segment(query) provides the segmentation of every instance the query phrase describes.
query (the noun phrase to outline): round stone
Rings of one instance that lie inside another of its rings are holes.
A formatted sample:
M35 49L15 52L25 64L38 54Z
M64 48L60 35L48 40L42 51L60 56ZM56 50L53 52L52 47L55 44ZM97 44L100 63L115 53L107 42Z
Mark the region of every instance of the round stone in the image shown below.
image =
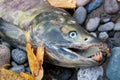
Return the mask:
M18 66L16 62L12 61L11 64L12 66L17 67Z
M97 28L100 22L100 18L98 17L94 17L96 18L90 18L86 26L86 29L89 31L95 31Z
M81 24L84 22L87 14L86 9L83 7L78 7L73 16L78 23Z
M101 19L101 23L106 23L110 21L111 20L110 16L106 13L102 13L104 14L101 14L100 19Z
M104 8L106 13L111 14L115 13L119 11L119 6L116 0L105 0L104 4Z
M1 67L6 64L9 64L10 62L10 55L11 57L10 53L10 49L7 47L3 45L0 45L0 67Z
M99 77L103 76L103 67L101 66L99 67L94 67L90 68L82 69L79 70L77 76L77 80L98 80Z
M97 34L94 32L90 32L90 33L92 36L97 37Z
M77 6L84 6L91 1L89 0L77 0Z
M26 66L25 71L27 74L31 74L30 68L28 66L27 68Z
M94 0L93 2L89 3L86 7L88 13L89 13L101 6L103 2L103 0Z
M25 72L25 67L22 65L18 65L20 66L11 67L13 68L9 69L17 73L24 72Z
M27 68L26 66L25 71L30 72L30 68L28 66Z
M113 22L109 22L104 24L100 26L99 25L98 31L109 31L113 29L115 24Z
M98 37L99 37L100 40L105 41L108 39L109 35L108 36L107 32L100 32Z
M111 57L107 67L106 74L109 79L110 80L120 80L120 47L115 47L111 49Z
M12 52L12 58L15 62L19 64L23 64L27 59L27 57L26 52L23 51L19 49L13 49Z

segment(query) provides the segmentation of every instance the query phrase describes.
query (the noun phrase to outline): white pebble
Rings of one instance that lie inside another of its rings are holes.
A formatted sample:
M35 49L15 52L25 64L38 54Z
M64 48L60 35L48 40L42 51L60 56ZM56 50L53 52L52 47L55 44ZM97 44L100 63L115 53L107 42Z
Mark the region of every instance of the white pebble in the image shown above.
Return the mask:
M86 9L84 7L81 7L77 8L77 9L74 14L73 16L78 23L81 24L84 22L87 14Z
M90 0L77 0L77 6L83 6L90 2Z
M99 80L97 79L101 76L103 76L103 67L101 66L99 67L95 67L83 69L81 69L78 71L77 78L79 80Z
M108 36L107 32L100 32L98 37L99 37L100 40L105 41L106 41L107 38L108 40L109 34Z
M97 28L100 22L100 18L98 17L94 17L96 18L90 18L86 26L86 29L89 31L95 31Z
M95 37L97 37L97 34L95 32L91 32L90 34Z
M114 30L116 31L120 31L120 22L117 22L115 25Z
M100 26L99 25L98 31L109 31L113 29L115 24L113 22L109 22L104 24Z

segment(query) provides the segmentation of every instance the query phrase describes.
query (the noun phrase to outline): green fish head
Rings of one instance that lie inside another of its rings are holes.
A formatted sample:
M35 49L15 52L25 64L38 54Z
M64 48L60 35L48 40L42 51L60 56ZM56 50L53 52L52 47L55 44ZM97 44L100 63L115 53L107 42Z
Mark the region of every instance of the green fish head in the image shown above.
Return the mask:
M109 51L109 49L106 44L101 42L101 41L96 38L92 36L87 32L79 25L77 23L68 13L63 10L60 9L59 11L59 9L54 11L44 13L37 16L35 21L38 25L38 27L35 35L39 38L40 37L44 44L46 53L45 56L45 61L53 64L65 67L79 67L83 66L85 67L99 65L104 62L105 56L108 55ZM40 36L38 33L38 28L41 29Z

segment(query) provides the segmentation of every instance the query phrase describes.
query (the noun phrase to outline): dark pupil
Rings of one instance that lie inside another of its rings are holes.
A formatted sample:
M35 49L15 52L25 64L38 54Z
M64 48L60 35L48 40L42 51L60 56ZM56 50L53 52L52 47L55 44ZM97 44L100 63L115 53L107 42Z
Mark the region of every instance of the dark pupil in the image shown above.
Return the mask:
M75 36L75 35L74 31L71 35L71 36Z

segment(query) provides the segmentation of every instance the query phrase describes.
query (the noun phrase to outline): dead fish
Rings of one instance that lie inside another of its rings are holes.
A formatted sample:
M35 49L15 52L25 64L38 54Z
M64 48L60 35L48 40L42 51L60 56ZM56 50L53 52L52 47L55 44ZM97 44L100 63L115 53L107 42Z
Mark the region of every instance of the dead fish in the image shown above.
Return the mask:
M0 3L0 18L1 16L0 23L0 35L3 39L7 41L12 45L19 48L24 49L26 44L25 36L24 35L24 31L29 31L30 33L30 40L35 49L36 48L38 47L40 43L43 43L45 48L45 62L48 62L52 64L64 67L74 68L79 67L87 67L99 65L102 63L103 63L104 59L105 56L109 55L109 49L106 44L102 42L96 38L92 36L87 32L73 19L69 13L62 9L53 7L47 4L47 2L45 2L38 0L2 0ZM45 4L41 4L41 2L43 3Z

